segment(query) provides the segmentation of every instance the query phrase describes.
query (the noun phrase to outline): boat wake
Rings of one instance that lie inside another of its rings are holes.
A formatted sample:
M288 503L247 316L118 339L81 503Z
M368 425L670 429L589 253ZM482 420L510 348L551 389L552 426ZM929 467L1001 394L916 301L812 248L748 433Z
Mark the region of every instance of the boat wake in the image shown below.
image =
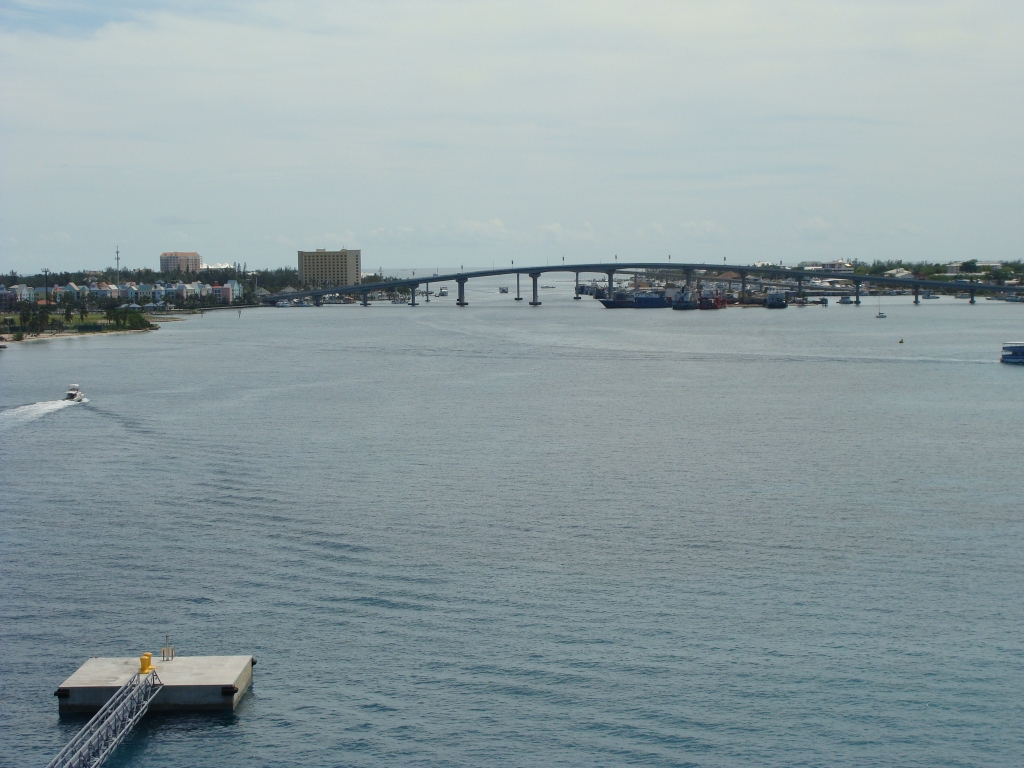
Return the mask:
M79 403L68 400L56 400L54 401L46 401L18 407L0 412L0 430L4 430L18 425L34 421L44 416ZM88 403L89 399L82 399L80 403Z

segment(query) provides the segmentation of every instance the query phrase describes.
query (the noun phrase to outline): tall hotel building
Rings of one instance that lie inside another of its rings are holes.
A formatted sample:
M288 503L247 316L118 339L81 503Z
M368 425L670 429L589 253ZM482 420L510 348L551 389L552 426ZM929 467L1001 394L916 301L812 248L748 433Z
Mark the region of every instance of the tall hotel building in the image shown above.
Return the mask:
M344 249L333 251L318 249L314 251L298 251L298 278L302 286L324 287L354 285L359 283L361 271L361 251Z
M165 252L160 255L160 272L199 272L201 269L201 259L198 253L194 252Z

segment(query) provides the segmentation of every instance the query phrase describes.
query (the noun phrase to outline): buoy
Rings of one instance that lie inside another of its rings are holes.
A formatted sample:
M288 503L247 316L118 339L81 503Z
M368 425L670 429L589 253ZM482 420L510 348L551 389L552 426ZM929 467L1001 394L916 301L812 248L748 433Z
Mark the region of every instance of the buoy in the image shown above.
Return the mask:
M899 342L900 344L904 343L903 339L900 339Z

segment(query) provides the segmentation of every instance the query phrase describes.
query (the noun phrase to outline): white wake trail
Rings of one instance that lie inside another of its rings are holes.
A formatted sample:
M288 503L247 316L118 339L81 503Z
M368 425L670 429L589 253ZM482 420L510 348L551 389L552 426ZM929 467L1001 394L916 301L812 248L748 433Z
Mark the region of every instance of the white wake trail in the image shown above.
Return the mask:
M44 416L74 405L79 404L69 400L58 400L54 401L46 401L18 407L0 412L0 430L11 428L15 426L33 421ZM82 403L89 402L88 399L82 399Z

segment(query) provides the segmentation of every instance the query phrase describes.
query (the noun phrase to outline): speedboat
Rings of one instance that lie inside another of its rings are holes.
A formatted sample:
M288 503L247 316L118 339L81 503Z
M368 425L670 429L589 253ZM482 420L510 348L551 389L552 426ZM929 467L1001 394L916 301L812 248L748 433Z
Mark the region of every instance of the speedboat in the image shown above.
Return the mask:
M64 401L81 402L85 399L83 394L77 384L71 384L64 398Z
M499 293L504 294L508 294L509 292L509 288L507 287L499 287Z
M440 297L446 297L449 295L447 286L442 284L437 295Z
M1003 345L1001 360L1002 363L1024 365L1024 342L1009 342Z

